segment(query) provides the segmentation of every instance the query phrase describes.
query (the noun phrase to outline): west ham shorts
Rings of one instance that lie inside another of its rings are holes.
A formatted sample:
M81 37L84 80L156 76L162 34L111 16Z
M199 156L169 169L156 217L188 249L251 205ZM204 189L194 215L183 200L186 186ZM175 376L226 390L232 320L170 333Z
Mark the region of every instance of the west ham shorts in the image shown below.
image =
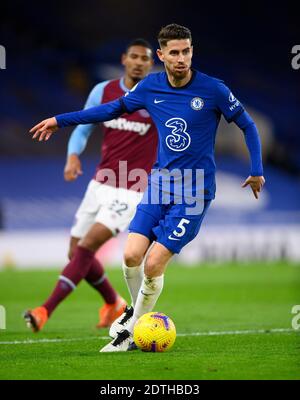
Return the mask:
M78 238L81 238L85 236L92 225L97 222L102 224L112 231L113 236L118 234L118 233L126 230L135 213L137 204L139 203L144 193L139 193L135 191L122 188L116 188L108 185L102 184L92 179L88 186L84 197L75 215L75 221L71 229L71 236Z

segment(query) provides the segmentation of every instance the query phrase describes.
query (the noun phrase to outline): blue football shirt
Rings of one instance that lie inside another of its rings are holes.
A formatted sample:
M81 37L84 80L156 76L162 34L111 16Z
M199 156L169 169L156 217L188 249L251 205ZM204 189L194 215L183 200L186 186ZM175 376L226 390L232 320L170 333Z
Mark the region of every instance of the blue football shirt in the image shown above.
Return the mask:
M130 113L142 108L147 109L155 123L159 134L159 144L157 162L154 168L171 170L175 169L204 170L204 189L205 199L212 199L215 195L215 171L214 148L217 129L222 113L228 122L235 120L244 110L243 106L234 96L226 85L220 80L195 70L193 70L192 78L185 86L176 88L171 85L165 72L150 74L133 88L122 100L124 108ZM193 181L197 177L193 175Z

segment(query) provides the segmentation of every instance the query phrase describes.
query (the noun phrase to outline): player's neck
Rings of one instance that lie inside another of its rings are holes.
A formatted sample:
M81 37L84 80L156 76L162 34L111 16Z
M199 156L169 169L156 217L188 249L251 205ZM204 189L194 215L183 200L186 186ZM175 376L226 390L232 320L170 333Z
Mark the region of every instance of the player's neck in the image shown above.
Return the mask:
M174 87L180 87L184 86L191 80L192 76L192 70L190 69L185 77L181 79L177 79L166 70L166 71L170 85Z
M139 82L134 80L128 76L125 75L124 77L124 81L123 81L126 88L130 90Z

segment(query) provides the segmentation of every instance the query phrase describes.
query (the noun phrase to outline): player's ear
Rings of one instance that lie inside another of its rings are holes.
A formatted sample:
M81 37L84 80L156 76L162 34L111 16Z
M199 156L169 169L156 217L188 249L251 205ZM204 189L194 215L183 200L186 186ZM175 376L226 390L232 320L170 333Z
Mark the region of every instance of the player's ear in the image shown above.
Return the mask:
M127 55L126 53L123 53L121 57L121 63L124 67L125 65L125 63Z
M164 60L163 54L161 49L157 49L156 53L158 57L160 60L161 61L163 62Z

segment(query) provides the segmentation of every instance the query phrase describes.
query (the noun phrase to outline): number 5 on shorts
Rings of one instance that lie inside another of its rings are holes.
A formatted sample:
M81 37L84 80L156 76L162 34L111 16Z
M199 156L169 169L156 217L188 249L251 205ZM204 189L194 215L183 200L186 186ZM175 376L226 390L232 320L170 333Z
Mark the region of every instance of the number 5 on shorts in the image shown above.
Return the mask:
M183 225L191 223L190 222L190 221L184 218L182 218L177 226L177 228L172 232L174 236L178 237L179 238L183 236L186 232L186 227ZM178 233L177 229L181 230Z

